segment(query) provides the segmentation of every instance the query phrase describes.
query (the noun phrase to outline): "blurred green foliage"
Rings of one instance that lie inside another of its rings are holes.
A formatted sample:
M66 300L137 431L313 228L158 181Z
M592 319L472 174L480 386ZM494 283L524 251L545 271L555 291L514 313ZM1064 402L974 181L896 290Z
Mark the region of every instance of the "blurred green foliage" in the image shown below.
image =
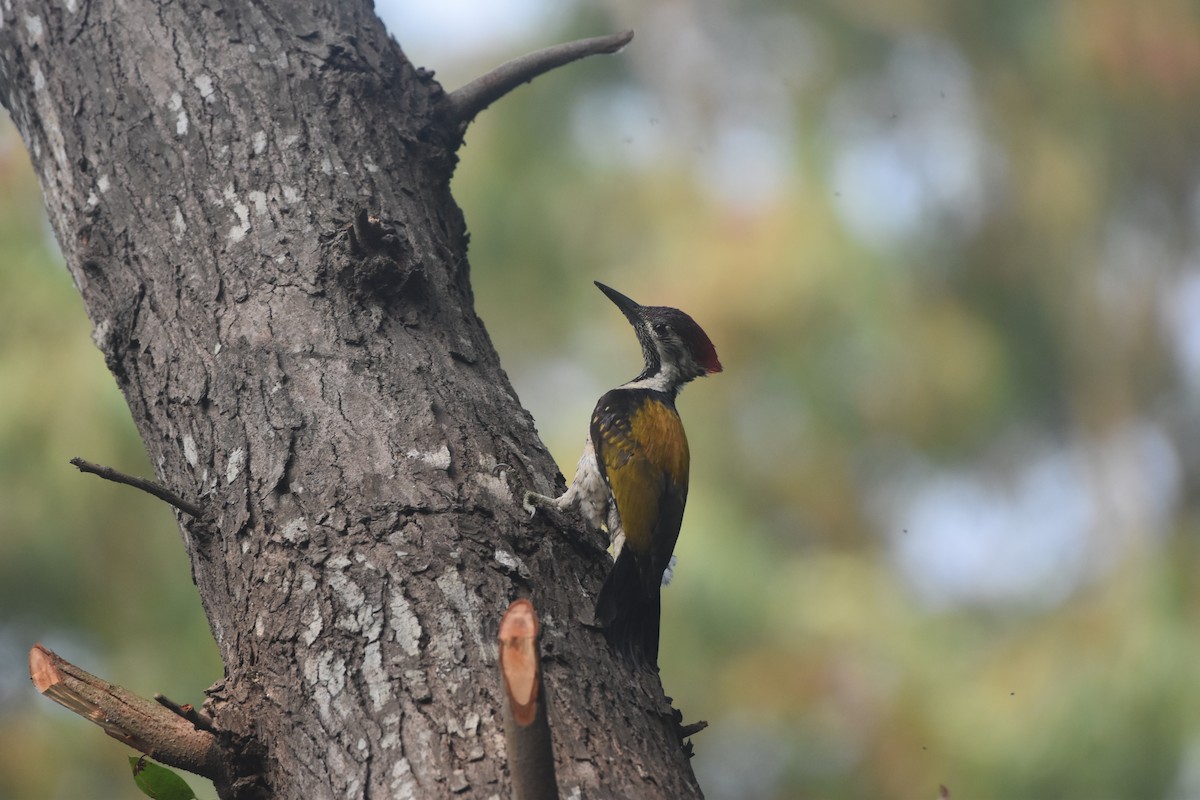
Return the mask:
M33 800L80 797L129 798L138 796L124 761L129 749L37 695L28 678L28 649L38 641L67 658L147 696L159 691L180 702L202 702L202 690L223 676L220 662L200 606L177 526L167 506L143 494L81 473L67 463L76 454L138 475L154 475L127 409L90 336L90 326L80 299L53 243L28 157L7 119L0 133L0 683L0 797Z
M441 43L395 33L415 63L436 68L449 89L519 50L630 25L638 36L622 56L590 60L547 75L488 110L470 129L454 187L472 233L471 264L477 303L515 385L565 472L573 469L594 398L637 371L638 349L624 321L590 284L598 278L641 301L685 308L714 339L727 371L688 388L679 402L694 450L692 486L674 583L664 595L663 684L689 719L708 719L693 761L709 798L936 798L941 783L957 798L1186 798L1200 795L1198 524L1200 443L1200 9L1187 0L899 1L612 3L535 12L527 30L455 60ZM21 659L35 639L135 688L192 702L220 673L169 511L138 493L75 474L65 463L73 454L150 475L123 403L88 338L88 321L48 239L25 156L7 133L0 157L0 659L0 797L130 797L119 746L30 697ZM71 765L47 778L46 759Z
M514 382L565 473L573 469L592 400L638 368L634 338L589 283L599 278L641 301L682 306L711 333L727 371L688 388L679 402L693 445L693 486L673 585L664 595L663 684L687 715L714 723L695 739L699 778L710 798L934 798L943 783L955 798L1180 798L1200 795L1200 692L1193 677L1200 593L1195 588L1200 386L1200 9L1187 2L873 2L795 4L764 1L619 5L616 25L635 27L638 37L622 57L577 65L507 99L472 128L455 187L472 231L472 267L478 302ZM525 42L525 46L614 26L592 20Z

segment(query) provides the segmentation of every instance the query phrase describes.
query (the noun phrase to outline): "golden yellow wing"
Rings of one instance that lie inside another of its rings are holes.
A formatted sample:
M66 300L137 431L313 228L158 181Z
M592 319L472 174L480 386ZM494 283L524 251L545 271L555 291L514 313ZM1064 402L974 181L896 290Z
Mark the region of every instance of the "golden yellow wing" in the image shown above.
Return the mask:
M668 562L679 533L688 487L689 453L685 431L669 396L649 390L633 389L614 389L600 399L592 418L591 433L600 469L613 494L626 538L626 544L637 556L643 579L648 583L659 581Z

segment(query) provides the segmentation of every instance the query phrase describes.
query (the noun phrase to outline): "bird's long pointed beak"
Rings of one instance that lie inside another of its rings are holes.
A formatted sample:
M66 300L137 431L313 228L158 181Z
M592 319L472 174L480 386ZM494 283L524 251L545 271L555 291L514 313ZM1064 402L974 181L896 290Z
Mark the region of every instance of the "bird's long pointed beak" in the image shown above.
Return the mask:
M642 317L642 313L643 307L625 295L597 281L594 281L595 285L618 307L631 323L636 324Z

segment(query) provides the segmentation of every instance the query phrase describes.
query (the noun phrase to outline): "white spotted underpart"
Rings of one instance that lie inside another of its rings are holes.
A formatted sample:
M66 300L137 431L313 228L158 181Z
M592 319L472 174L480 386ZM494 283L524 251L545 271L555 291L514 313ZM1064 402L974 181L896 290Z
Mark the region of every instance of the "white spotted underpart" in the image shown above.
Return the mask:
M601 476L590 434L587 439L572 482L567 491L556 499L536 494L529 498L535 505L552 506L562 513L576 507L588 528L594 532L600 531L603 525L608 525L610 537L614 539L620 534L620 527L610 489Z

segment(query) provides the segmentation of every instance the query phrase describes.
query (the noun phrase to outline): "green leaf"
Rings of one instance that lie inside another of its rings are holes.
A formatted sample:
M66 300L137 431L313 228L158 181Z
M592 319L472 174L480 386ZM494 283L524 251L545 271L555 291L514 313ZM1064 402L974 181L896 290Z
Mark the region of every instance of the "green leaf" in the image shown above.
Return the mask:
M173 771L147 760L146 756L136 757L130 756L129 760L135 781L139 789L147 796L156 800L195 800L196 796L185 780Z

